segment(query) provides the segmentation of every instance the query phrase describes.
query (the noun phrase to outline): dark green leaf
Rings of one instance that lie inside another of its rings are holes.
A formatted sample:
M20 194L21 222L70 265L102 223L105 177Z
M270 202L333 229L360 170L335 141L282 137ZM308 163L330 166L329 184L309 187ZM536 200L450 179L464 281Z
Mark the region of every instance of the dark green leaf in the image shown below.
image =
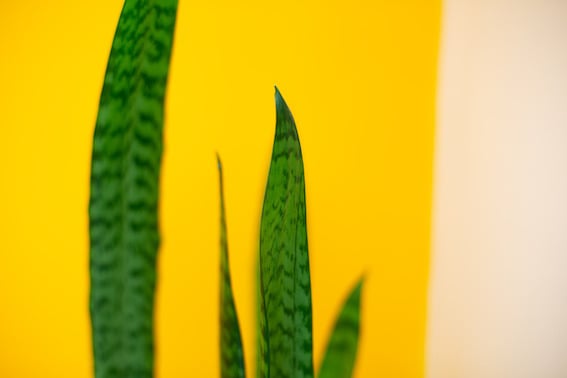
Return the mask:
M310 276L306 224L304 171L299 138L291 112L276 88L276 130L270 167L262 212L260 242L260 358L258 371L261 378L313 378L312 339L312 310Z
M256 335L256 377L259 378L269 377L268 352L268 345L267 338L268 338L266 321L265 316L266 316L264 302L260 285L260 269L259 260L258 258L256 270L257 273L256 278L256 318L257 322Z
M339 315L336 320L335 326L327 345L326 351L319 371L318 378L351 378L355 362L358 346L360 314L360 301L363 282L362 278L354 288L345 302Z
M177 8L177 0L126 0L120 16L107 66L93 141L89 211L91 288L90 299L95 371L96 378L148 378L153 376L154 365L153 358L154 343L153 337L154 297L156 277L156 260L159 243L158 224L158 187L162 150L162 136L164 112L164 100Z
M220 189L220 247L221 251L220 268L220 339L221 373L221 378L245 378L245 370L240 329L232 291L231 280L229 265L228 250L227 233L224 198L222 167L220 159L217 155L219 175Z

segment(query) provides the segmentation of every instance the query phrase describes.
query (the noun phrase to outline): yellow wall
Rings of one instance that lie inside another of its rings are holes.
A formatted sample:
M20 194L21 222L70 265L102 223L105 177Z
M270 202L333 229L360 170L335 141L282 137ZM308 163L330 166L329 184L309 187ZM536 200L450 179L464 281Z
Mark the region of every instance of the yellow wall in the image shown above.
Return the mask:
M218 150L224 159L230 248L234 287L250 372L254 342L253 271L260 210L274 128L273 84L277 84L293 111L301 135L305 161L314 312L315 358L317 366L330 326L344 295L363 271L369 277L364 295L363 336L356 377L422 377L428 266L435 81L440 1L351 1L274 2L262 1L180 1L167 105L166 146L163 169L161 216L163 243L159 263L160 277L157 304L158 377L217 377L218 190L214 153ZM0 377L88 377L92 373L87 305L88 288L87 209L90 149L100 87L121 1L54 1L0 2Z

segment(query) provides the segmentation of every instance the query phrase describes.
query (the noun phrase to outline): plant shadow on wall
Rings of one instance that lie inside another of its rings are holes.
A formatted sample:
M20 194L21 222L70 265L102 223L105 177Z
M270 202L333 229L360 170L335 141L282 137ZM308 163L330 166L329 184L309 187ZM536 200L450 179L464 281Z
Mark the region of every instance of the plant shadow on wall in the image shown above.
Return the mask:
M154 372L154 305L157 253L159 248L158 207L165 92L177 10L177 0L126 0L117 27L106 71L93 142L89 212L90 252L90 302L95 378L150 378ZM276 130L261 219L257 300L257 378L313 378L311 288L306 223L304 171L299 136L290 110L276 87ZM223 192L222 169L219 157L220 205L220 369L222 378L245 377L244 355L238 319L231 286ZM322 378L346 378L352 375L359 338L361 279L348 296L336 320L318 375Z

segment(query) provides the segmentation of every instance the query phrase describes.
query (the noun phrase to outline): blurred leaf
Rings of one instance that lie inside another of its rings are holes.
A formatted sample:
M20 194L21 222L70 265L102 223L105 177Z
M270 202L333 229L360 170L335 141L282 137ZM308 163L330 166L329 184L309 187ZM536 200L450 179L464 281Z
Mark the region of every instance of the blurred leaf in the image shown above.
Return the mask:
M107 66L93 141L89 212L91 289L90 294L90 309L92 326L95 374L96 378L147 378L153 376L154 365L153 354L154 349L153 332L154 298L156 275L156 259L159 242L157 209L164 111L164 99L176 17L177 0L126 0L120 16Z
M220 247L221 251L220 268L220 342L221 364L221 378L245 378L245 369L243 357L243 350L240 329L232 292L231 279L229 267L226 219L225 211L223 181L222 167L220 158L217 156L219 174L220 192Z
M299 139L292 114L276 87L276 129L271 162L262 212L260 240L260 344L258 373L261 378L313 378L312 339L312 315L311 292L306 222L304 170Z
M341 311L335 322L334 329L329 339L324 357L319 371L318 378L351 378L355 362L358 346L360 314L360 301L363 282L361 278L344 303Z

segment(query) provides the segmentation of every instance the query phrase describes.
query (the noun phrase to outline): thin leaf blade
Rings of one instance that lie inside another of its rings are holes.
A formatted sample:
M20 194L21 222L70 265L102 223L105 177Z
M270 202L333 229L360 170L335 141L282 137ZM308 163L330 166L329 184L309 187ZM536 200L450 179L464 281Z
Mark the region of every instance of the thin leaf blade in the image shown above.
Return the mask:
M165 94L176 16L177 0L126 0L120 16L107 66L93 141L89 211L90 257L90 309L92 330L95 374L96 378L148 378L153 376L154 365L153 316L156 276L156 261L159 244L158 219L158 195L161 160Z
M222 166L220 158L217 155L217 161L219 173L220 199L220 248L221 252L220 265L220 342L221 378L245 378L245 370L243 350L239 323L233 296L229 266L228 248L226 218L224 195Z
M363 279L360 279L348 296L335 322L334 328L329 339L323 359L319 371L318 378L351 378L354 367L358 348L358 344L360 329L360 313L361 295L363 284Z
M299 138L293 117L280 92L276 89L276 129L272 155L262 212L260 242L260 365L258 371L261 378L313 378L312 337L312 315L311 290L306 222L304 168Z

